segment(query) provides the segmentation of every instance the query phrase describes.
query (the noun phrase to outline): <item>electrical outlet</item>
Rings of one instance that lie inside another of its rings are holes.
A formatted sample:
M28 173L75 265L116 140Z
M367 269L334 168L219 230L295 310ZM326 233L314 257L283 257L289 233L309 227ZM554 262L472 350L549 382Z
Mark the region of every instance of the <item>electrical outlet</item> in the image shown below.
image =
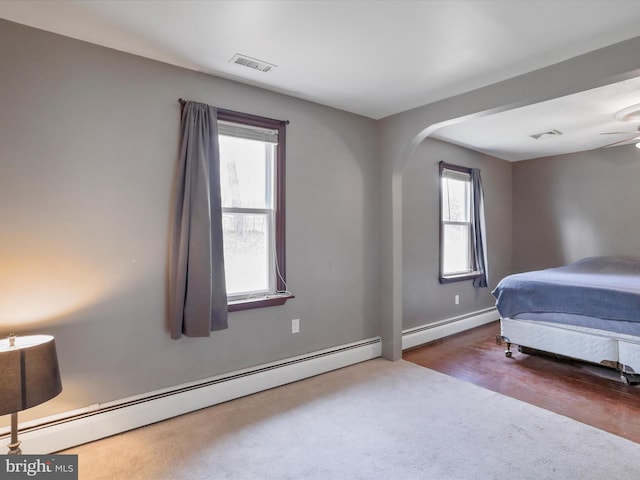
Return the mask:
M291 324L291 330L292 334L295 334L300 333L300 320L298 319L292 319Z
M454 301L455 305L459 305L460 301L460 297L459 294L456 294L454 298Z

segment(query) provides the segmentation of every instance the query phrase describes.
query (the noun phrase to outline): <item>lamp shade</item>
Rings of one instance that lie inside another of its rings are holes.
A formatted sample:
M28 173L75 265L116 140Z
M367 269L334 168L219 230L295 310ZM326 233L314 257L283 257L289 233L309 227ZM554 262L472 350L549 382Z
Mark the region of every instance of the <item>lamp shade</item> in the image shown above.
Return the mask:
M56 351L54 337L46 335L31 335L33 336L12 337L0 340L0 415L18 412L40 404L56 396L62 391L62 387Z

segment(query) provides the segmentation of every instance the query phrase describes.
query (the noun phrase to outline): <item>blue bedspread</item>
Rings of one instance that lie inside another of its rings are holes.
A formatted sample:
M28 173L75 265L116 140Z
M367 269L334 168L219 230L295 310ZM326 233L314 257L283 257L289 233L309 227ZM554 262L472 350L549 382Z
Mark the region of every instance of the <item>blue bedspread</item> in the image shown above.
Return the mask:
M497 300L496 307L502 317L508 317L527 312L550 313L565 313L590 316L608 319L640 322L640 260L620 257L589 257L562 267L510 275L501 280L492 293Z

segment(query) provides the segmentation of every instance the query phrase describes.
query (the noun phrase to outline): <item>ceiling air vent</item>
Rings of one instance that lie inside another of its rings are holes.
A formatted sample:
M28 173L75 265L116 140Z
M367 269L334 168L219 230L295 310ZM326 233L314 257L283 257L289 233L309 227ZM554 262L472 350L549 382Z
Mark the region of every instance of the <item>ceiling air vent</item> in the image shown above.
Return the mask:
M229 62L257 70L263 72L267 72L274 68L278 66L253 58L240 54L235 54Z
M554 129L551 130L531 135L529 136L532 138L538 140L542 138L544 138L563 135L561 134L563 133L558 130Z

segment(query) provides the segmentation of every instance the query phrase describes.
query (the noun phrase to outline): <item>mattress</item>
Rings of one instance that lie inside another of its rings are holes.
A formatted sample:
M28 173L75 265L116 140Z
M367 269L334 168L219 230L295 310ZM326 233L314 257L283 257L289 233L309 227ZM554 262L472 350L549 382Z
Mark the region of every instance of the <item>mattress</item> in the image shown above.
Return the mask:
M623 257L589 257L565 266L510 275L501 280L493 292L496 299L496 306L502 317L513 318L517 315L530 312L537 313L564 314L594 317L619 321L640 322L640 260Z

